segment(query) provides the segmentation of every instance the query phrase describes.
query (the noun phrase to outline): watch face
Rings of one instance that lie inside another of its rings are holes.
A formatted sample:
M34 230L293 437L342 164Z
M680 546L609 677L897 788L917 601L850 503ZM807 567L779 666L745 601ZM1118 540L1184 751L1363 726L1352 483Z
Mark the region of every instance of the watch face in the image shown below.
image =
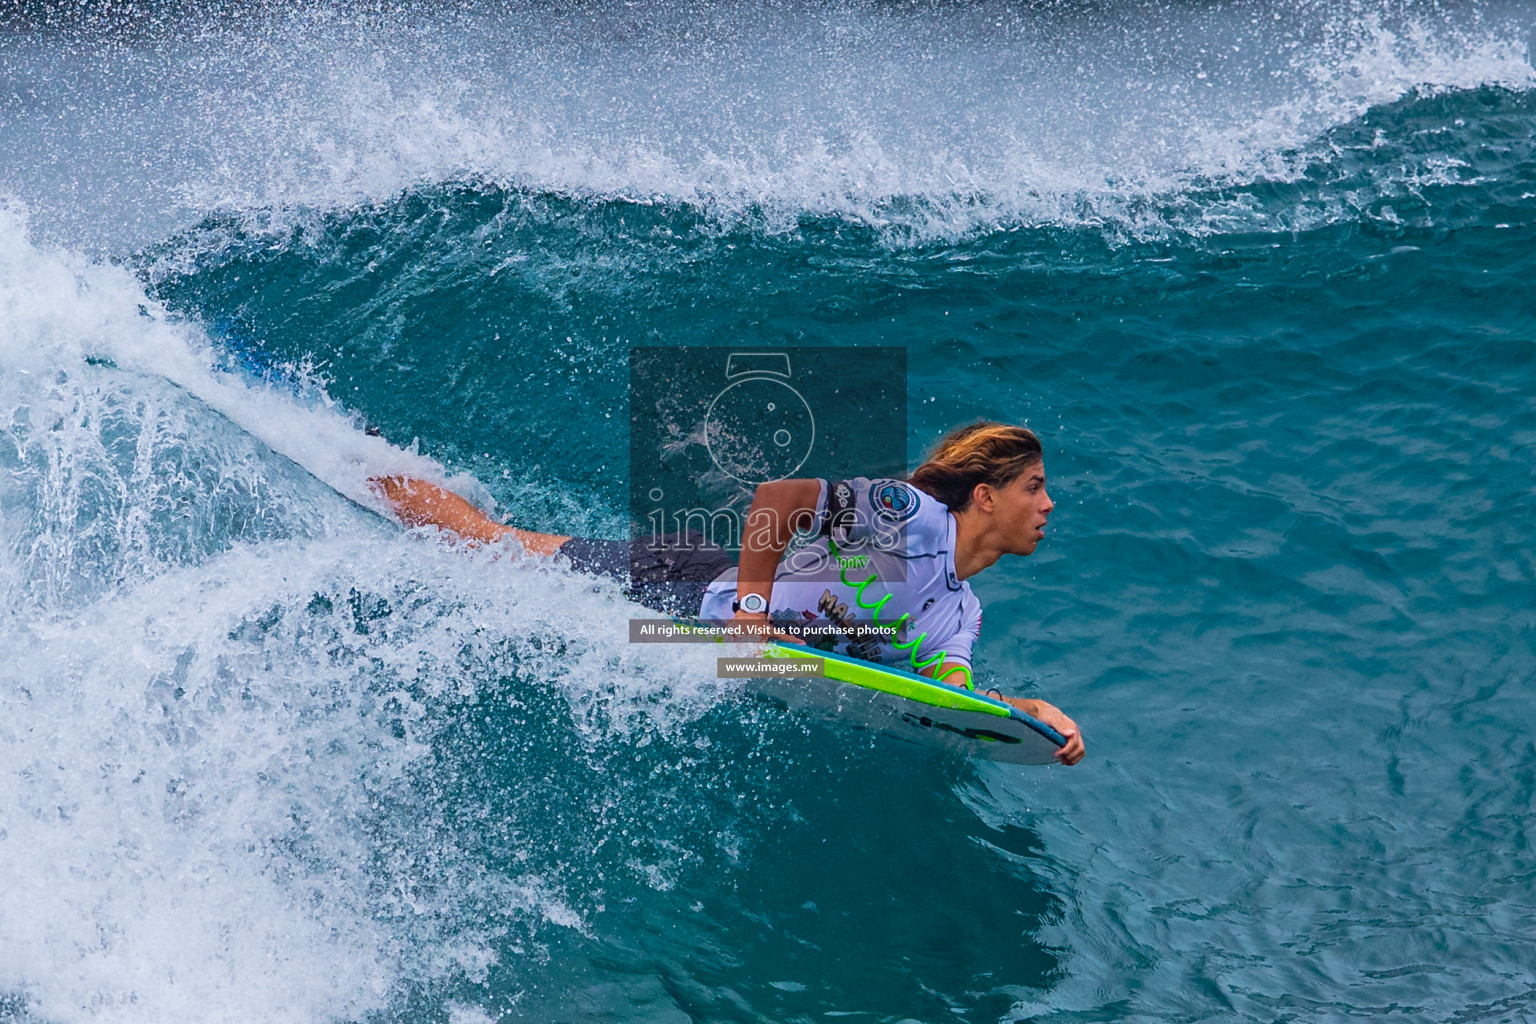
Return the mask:
M762 595L756 594L747 594L738 602L742 610L752 614L758 614L764 612L767 607L767 601Z

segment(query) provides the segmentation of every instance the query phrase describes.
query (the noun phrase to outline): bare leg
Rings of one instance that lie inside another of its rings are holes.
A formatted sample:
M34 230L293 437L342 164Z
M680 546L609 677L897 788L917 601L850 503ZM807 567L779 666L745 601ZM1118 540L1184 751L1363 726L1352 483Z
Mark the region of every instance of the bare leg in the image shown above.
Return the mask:
M571 537L522 530L494 522L462 497L433 483L402 476L373 478L369 482L405 524L411 526L434 525L472 544L490 544L510 535L530 554L551 555Z

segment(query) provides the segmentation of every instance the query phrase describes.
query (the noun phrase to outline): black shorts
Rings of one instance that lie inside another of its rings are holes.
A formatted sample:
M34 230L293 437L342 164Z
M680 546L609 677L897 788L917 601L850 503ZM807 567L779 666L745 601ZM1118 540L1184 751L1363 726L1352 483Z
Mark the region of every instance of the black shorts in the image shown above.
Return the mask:
M577 571L614 578L624 583L628 596L645 606L670 615L697 617L707 586L725 572L735 567L735 562L725 550L707 540L699 533L691 531L683 535L664 534L658 546L655 537L648 535L633 541L596 540L572 537L558 549Z

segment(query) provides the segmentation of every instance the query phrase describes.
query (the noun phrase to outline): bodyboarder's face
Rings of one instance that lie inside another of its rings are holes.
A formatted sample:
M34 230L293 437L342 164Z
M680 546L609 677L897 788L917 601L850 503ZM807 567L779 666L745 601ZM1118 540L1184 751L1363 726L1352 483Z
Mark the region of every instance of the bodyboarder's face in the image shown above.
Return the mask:
M1044 536L1048 518L1055 505L1047 493L1043 463L1036 463L1008 484L995 490L994 521L1011 554L1020 555L1031 555Z

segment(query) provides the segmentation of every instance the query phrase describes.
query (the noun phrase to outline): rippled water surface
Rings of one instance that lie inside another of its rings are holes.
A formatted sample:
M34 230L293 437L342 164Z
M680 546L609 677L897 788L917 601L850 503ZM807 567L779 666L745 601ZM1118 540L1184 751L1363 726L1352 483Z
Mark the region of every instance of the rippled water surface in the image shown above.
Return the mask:
M1531 9L1517 4L870 3L461 5L43 6L0 19L0 1020L21 1021L1274 1021L1523 1021L1536 1016L1532 502L1536 428L1536 96ZM625 643L629 607L614 588L533 563L447 550L376 515L365 478L390 470L430 474L530 528L617 537L627 518L628 348L832 345L906 347L911 463L950 425L981 416L1028 423L1042 435L1056 509L1043 547L972 580L986 608L977 672L990 685L1055 701L1082 723L1090 757L1072 770L969 762L783 711L715 675L710 651Z

